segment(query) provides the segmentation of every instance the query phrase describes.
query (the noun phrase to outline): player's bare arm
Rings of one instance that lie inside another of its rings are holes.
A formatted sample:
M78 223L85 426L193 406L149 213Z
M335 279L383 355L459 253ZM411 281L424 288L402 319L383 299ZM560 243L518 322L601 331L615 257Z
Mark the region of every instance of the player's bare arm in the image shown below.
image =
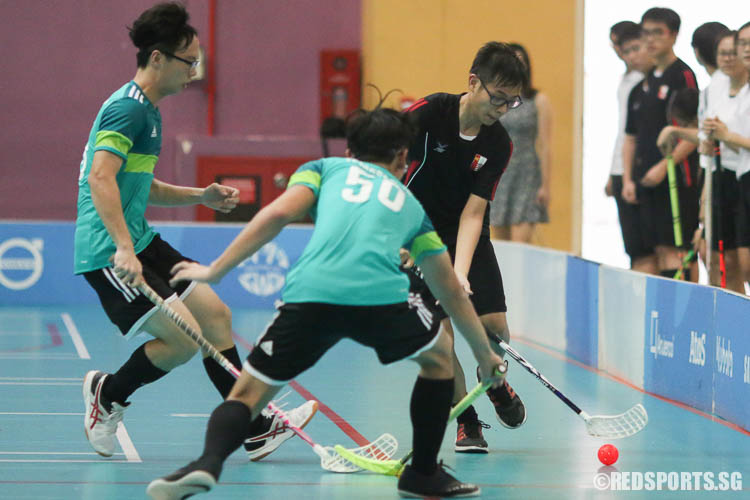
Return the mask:
M291 187L275 200L260 211L245 227L221 255L209 266L205 266L195 263L183 261L175 265L172 270L173 277L169 283L173 285L182 280L192 280L210 283L219 282L228 272L257 251L266 243L272 240L288 224L303 217L308 212L315 202L315 195L311 189L302 185L296 185Z
M152 183L149 195L149 205L172 206L202 204L220 212L227 213L234 209L239 201L239 189L214 183L205 188L178 186L154 179Z
M636 139L634 135L626 134L623 143L623 148L622 152L623 158L623 179L622 198L627 202L633 204L637 203L636 194L636 187L632 178L633 162L636 145Z
M674 126L670 125L665 127L661 131L657 140L657 145L664 156L667 156L673 153L678 141L688 141L697 146L699 142L698 134L699 130L698 128L690 128Z
M750 137L745 137L729 130L726 124L718 118L713 118L704 120L704 130L717 140L724 142L725 144L734 149L744 148L745 149L750 150Z
M420 263L420 268L424 275L425 281L436 298L455 323L461 333L466 339L479 365L484 380L494 378L493 371L503 361L490 347L485 330L480 321L466 293L451 269L450 259L446 251L439 254L426 256Z
M455 273L459 281L467 293L472 293L469 281L467 277L472 261L473 256L481 233L485 211L487 207L487 200L476 195L471 194L460 216L456 247L456 252L454 268Z
M550 188L551 174L552 152L551 144L552 138L552 108L548 98L545 94L539 93L536 97L536 102L539 113L539 133L535 145L540 162L540 168L542 175L542 183L537 194L537 203L545 207L549 207L551 190Z
M649 169L642 179L641 184L647 187L654 187L663 181L666 175L667 160L663 159ZM683 161L696 149L697 145L687 141L682 141L676 146L672 152L672 157L676 165Z
M95 152L91 169L87 179L89 184L93 203L101 219L116 247L116 252L113 258L113 263L116 273L124 282L136 287L141 281L142 266L135 254L132 239L126 224L122 209L120 193L116 180L116 176L122 165L123 161L121 157L108 151L101 150Z

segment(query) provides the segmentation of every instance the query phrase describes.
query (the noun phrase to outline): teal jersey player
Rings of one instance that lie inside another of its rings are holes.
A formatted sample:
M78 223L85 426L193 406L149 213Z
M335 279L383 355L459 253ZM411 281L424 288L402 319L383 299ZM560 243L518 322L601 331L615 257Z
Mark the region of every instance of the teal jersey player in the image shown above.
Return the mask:
M95 151L105 150L123 158L123 163L116 178L121 197L122 211L137 254L147 246L156 234L147 222L144 215L146 210L155 168L161 149L161 116L159 110L154 107L137 84L131 80L110 96L103 104L92 127L83 155L79 176L78 212L75 235L74 272L78 274L102 268L110 265L109 259L116 251L115 245L100 217L92 200L88 179Z
M299 260L289 272L282 296L283 302L319 302L346 305L372 305L391 304L405 301L408 295L409 279L399 268L399 248L408 248L417 265L425 255L443 252L446 248L438 236L420 203L396 177L380 166L350 158L326 158L303 164L290 179L289 187L299 184L309 187L315 193L316 201L311 211L315 224L312 237Z

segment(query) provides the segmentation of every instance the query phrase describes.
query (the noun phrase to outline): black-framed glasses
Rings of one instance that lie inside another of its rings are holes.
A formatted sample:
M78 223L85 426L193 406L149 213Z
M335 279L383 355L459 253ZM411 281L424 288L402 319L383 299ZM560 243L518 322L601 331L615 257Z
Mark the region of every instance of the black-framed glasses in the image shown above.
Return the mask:
M168 56L173 58L186 64L190 67L191 70L196 69L200 64L200 60L197 60L193 61L182 58L170 52L166 51L160 51L163 53Z
M499 107L507 105L508 109L513 109L517 108L522 105L523 102L521 96L518 95L514 96L508 96L504 94L502 96L498 95L494 95L490 92L481 79L479 79L480 83L482 87L487 93L490 99L490 103L492 106Z

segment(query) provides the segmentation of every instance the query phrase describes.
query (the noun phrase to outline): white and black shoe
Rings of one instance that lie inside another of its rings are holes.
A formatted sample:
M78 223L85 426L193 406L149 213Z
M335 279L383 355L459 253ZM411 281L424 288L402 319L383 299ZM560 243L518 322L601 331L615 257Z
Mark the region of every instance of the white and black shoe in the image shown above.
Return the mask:
M109 457L113 455L116 447L116 433L118 425L122 420L126 406L106 400L101 394L103 383L109 375L100 371L89 371L84 378L83 385L83 397L85 406L84 427L87 438L95 451L102 456Z
M196 461L168 476L154 480L148 486L146 492L153 500L181 500L200 493L205 493L211 490L217 483L217 477L211 472L200 467Z
M265 457L277 449L282 444L293 436L294 432L276 415L268 409L264 409L261 413L261 418L263 418L263 427L260 433L244 441L244 447L250 460L257 461ZM318 401L310 400L298 407L286 413L292 425L301 429L306 426L318 409Z

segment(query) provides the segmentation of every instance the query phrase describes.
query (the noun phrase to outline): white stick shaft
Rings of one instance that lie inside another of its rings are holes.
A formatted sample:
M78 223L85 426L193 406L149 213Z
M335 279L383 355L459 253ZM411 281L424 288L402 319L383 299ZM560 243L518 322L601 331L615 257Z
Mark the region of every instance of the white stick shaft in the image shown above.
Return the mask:
M152 289L149 285L144 282L137 288L164 313L185 333L193 340L211 357L237 379L241 373L238 369L209 342L199 333L194 329ZM287 415L277 407L270 402L267 406L270 410L280 417L285 424L296 434L315 449L316 443L305 432L291 423Z

